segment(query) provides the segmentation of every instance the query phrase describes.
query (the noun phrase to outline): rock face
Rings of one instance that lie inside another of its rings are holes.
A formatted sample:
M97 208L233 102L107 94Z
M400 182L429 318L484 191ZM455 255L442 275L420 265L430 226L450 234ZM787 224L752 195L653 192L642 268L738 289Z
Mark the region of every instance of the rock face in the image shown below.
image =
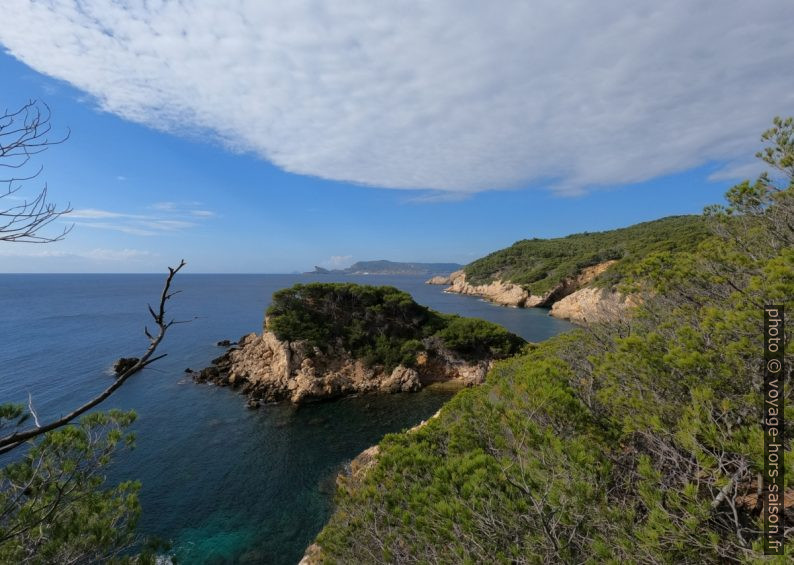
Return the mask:
M530 295L527 291L520 286L515 284L498 280L486 285L473 285L466 281L465 271L461 270L451 274L449 278L449 287L444 291L456 293L483 297L492 302L500 305L514 307L530 307L539 305L542 301L542 297Z
M496 304L513 307L551 307L550 315L580 324L598 322L617 319L625 314L627 310L640 302L636 297L631 297L612 291L587 286L617 261L610 260L582 269L576 276L566 278L542 296L531 294L521 286L513 283L497 280L485 285L473 285L466 281L466 276L463 270L451 274L449 278L435 277L426 282L431 284L450 284L444 291L482 297Z
M467 386L482 383L490 366L490 361L469 363L435 344L428 344L432 353L419 355L415 368L399 366L388 372L379 366L367 367L362 360L353 358L346 352L338 348L326 354L317 349L310 350L304 342L288 342L279 340L274 333L266 330L262 335L251 333L240 339L239 345L213 361L212 365L193 375L198 382L209 382L241 388L250 398L249 407L255 407L260 402L274 402L286 400L296 404L358 393L384 392L389 393L418 391L424 384L436 381L456 380Z
M587 287L572 293L553 304L549 315L562 319L566 319L579 324L596 323L619 319L627 314L628 310L640 304L639 299L635 296L629 296L604 288Z
M427 280L425 284L434 285L447 285L451 284L451 276L437 275ZM456 272L462 272L461 270Z

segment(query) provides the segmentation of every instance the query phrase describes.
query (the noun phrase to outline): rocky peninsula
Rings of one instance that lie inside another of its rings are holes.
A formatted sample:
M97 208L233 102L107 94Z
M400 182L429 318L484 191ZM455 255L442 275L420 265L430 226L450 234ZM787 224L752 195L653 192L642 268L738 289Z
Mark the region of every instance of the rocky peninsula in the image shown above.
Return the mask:
M624 315L626 311L639 303L638 298L621 293L617 290L590 286L600 275L616 264L618 260L608 260L582 269L574 276L564 278L550 289L542 294L533 294L521 285L498 279L486 284L472 284L468 282L464 270L456 271L447 277L439 276L429 279L426 284L447 285L445 292L449 292L481 297L497 305L522 308L539 307L550 308L550 315L580 324L612 320Z
M476 260L448 276L436 276L428 280L428 284L447 285L445 291L481 297L495 304L511 307L540 307L550 309L550 315L581 324L621 319L635 306L641 302L641 296L624 294L621 283L649 257L660 252L672 255L693 251L706 236L707 232L703 219L696 216L672 216L619 229L592 233L582 233L551 239L526 239Z
M427 384L440 381L454 381L465 387L482 383L494 359L502 358L518 352L524 341L495 324L480 320L440 314L415 303L410 295L394 288L338 283L314 283L296 286L275 293L261 334L247 334L208 367L193 374L194 380L238 388L249 397L249 407L255 407L262 403L288 401L296 404L360 393L389 393L417 391Z

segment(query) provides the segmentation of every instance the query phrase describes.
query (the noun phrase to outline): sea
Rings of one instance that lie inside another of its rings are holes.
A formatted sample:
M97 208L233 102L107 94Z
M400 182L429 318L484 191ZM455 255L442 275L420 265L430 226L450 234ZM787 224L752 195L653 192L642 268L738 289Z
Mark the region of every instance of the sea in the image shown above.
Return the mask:
M423 284L427 277L375 275L363 276L295 275L207 275L178 273L173 286L180 291L168 304L168 318L190 322L171 326L158 352L168 355L135 376L99 407L137 411L135 449L118 453L108 470L108 484L133 479L141 481L139 534L167 540L177 563L203 564L238 563L296 564L331 513L336 475L350 459L388 434L410 428L435 413L454 394L449 389L430 387L416 393L360 396L296 407L284 404L246 410L245 398L232 389L193 382L184 369L200 370L225 350L215 343L261 330L272 292L302 282L341 281L394 286L410 293L417 302L442 312L483 318L499 324L530 341L542 341L572 327L541 309L514 309L495 306L473 297L444 293L442 287ZM146 304L157 305L165 275L35 274L1 274L0 279L0 402L28 402L29 395L42 422L81 404L113 381L112 364L121 356L140 356L149 344L142 330L151 323Z

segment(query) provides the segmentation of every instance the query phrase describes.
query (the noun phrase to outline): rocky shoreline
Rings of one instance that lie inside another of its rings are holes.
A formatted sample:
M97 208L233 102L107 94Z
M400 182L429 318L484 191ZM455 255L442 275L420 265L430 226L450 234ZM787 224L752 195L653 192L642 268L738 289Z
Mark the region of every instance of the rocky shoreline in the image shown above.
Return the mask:
M488 301L501 306L522 308L539 307L550 308L549 315L579 324L615 320L625 315L629 309L639 304L638 297L626 295L614 290L589 286L597 277L618 261L610 260L583 269L575 276L564 279L543 295L533 295L520 285L500 280L481 285L472 284L466 280L465 270L457 271L448 276L437 276L428 280L425 284L438 285L447 285L443 292L448 292L481 297Z
M266 329L261 335L253 333L244 336L224 354L213 360L210 366L192 374L193 380L236 388L249 397L248 406L254 409L261 404L288 401L297 404L362 393L384 393L413 392L432 382L455 381L464 387L482 383L491 365L491 360L469 362L443 347L435 339L425 342L426 352L420 353L413 368L400 365L390 370L378 365L367 366L363 360L355 358L338 346L327 353L307 346L305 342L280 341L274 333Z

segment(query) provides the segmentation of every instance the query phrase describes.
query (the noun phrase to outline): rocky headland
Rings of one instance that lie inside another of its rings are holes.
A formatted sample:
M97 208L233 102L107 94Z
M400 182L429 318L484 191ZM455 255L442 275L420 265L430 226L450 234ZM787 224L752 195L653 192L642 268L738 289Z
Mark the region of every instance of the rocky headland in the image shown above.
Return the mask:
M537 238L520 240L508 247L493 252L472 262L448 276L436 276L428 280L429 284L446 285L446 291L481 297L495 304L511 307L540 307L549 309L551 315L581 324L621 319L642 300L640 296L628 296L620 292L621 282L650 257L658 253L676 254L694 251L708 233L703 218L696 216L672 216L613 230L578 233L563 237L545 239Z
M520 308L541 307L550 308L550 315L581 324L605 321L616 319L625 314L627 310L639 303L638 297L625 295L615 290L590 286L599 276L618 261L608 260L582 269L575 276L564 278L549 290L541 295L532 294L521 285L498 279L486 284L472 284L467 281L465 270L458 270L447 277L437 276L430 279L425 283L436 285L448 285L444 292L449 292L481 297L497 305Z

